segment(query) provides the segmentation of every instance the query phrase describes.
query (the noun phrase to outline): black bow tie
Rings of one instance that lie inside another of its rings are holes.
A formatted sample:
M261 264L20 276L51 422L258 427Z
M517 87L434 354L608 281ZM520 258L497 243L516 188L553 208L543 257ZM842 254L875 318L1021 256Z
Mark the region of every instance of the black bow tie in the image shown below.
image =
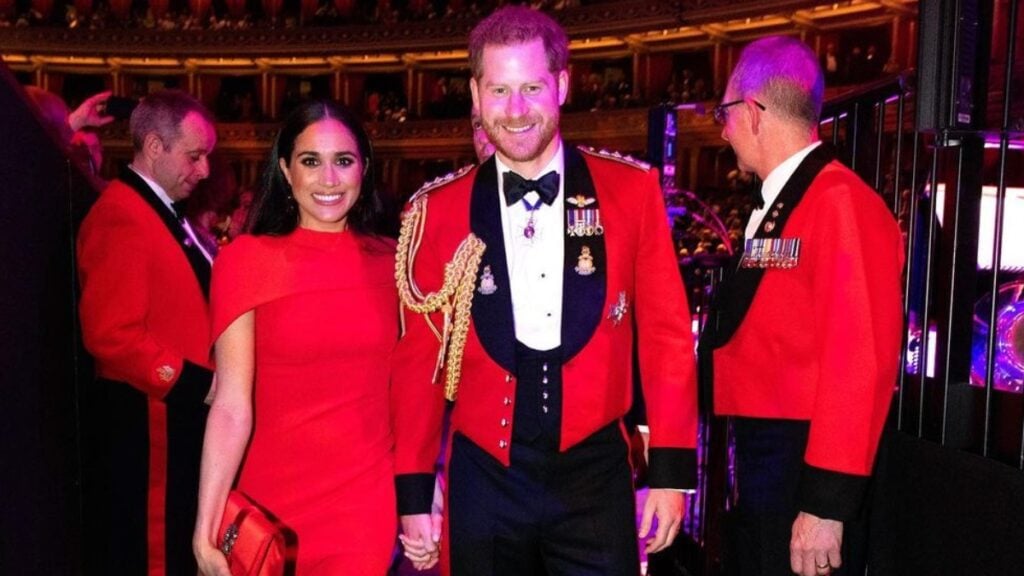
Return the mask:
M529 180L511 171L503 173L503 189L507 205L511 206L522 199L529 192L537 192L544 203L550 206L558 194L559 188L559 174L554 171L549 172L536 180Z
M763 208L765 204L762 191L762 183L757 181L751 190L751 197L753 201L755 211Z

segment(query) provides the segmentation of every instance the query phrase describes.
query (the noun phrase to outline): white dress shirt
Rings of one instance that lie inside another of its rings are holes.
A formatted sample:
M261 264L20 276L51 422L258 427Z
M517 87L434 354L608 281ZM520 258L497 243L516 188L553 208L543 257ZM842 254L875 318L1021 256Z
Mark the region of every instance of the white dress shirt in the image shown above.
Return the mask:
M503 187L503 175L511 169L495 156L498 178L498 190L507 266L509 271L511 296L516 339L529 347L541 351L553 349L560 345L564 247L564 160L562 143L550 163L536 174L519 174L525 178L536 179L553 170L559 174L559 192L551 205L543 204L536 192L527 193L524 200L510 206L506 206ZM533 214L534 237L526 238L524 231L530 221L531 214L525 203L539 203Z
M154 181L141 173L132 166L127 166L147 183L173 215L176 213L172 205L173 201L169 197L164 189ZM208 262L212 263L212 256L207 251L197 237L186 218L182 217L178 219L186 233Z
M816 141L788 158L771 171L762 184L761 193L764 203L763 207L753 211L745 229L745 239L753 238L765 215L769 211L781 192L782 189L808 154L821 144L820 140Z

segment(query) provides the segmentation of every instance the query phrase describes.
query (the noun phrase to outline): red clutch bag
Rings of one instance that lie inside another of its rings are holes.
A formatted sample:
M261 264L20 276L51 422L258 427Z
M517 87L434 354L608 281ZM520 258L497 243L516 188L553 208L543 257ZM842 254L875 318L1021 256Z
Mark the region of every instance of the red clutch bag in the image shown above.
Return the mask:
M284 574L286 557L284 533L279 525L243 493L233 489L229 494L218 534L218 547L226 556L232 576L280 576Z

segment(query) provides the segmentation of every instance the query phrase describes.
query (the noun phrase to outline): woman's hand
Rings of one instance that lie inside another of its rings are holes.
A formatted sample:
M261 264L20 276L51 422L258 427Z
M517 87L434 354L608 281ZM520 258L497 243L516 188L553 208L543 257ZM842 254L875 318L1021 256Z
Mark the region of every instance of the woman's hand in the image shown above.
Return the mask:
M419 571L431 568L436 565L439 559L440 549L439 542L440 538L439 527L435 527L429 514L401 516L402 532L398 537L403 546L405 556L411 561L414 568Z
M193 551L198 563L200 573L204 576L231 576L225 555L217 548L211 544L205 538L193 539Z

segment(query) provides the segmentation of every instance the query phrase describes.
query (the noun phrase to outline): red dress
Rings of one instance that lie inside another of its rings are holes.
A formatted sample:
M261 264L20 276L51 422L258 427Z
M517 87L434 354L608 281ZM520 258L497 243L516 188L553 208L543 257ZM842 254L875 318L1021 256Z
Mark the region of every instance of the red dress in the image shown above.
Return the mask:
M238 487L271 512L297 534L297 575L320 574L385 575L395 542L396 522L388 385L391 354L398 337L397 296L394 279L394 245L391 241L364 237L349 232L330 233L299 229L285 237L241 236L220 253L214 267L211 295L213 341L240 315L255 309L255 374L253 434L242 464Z

